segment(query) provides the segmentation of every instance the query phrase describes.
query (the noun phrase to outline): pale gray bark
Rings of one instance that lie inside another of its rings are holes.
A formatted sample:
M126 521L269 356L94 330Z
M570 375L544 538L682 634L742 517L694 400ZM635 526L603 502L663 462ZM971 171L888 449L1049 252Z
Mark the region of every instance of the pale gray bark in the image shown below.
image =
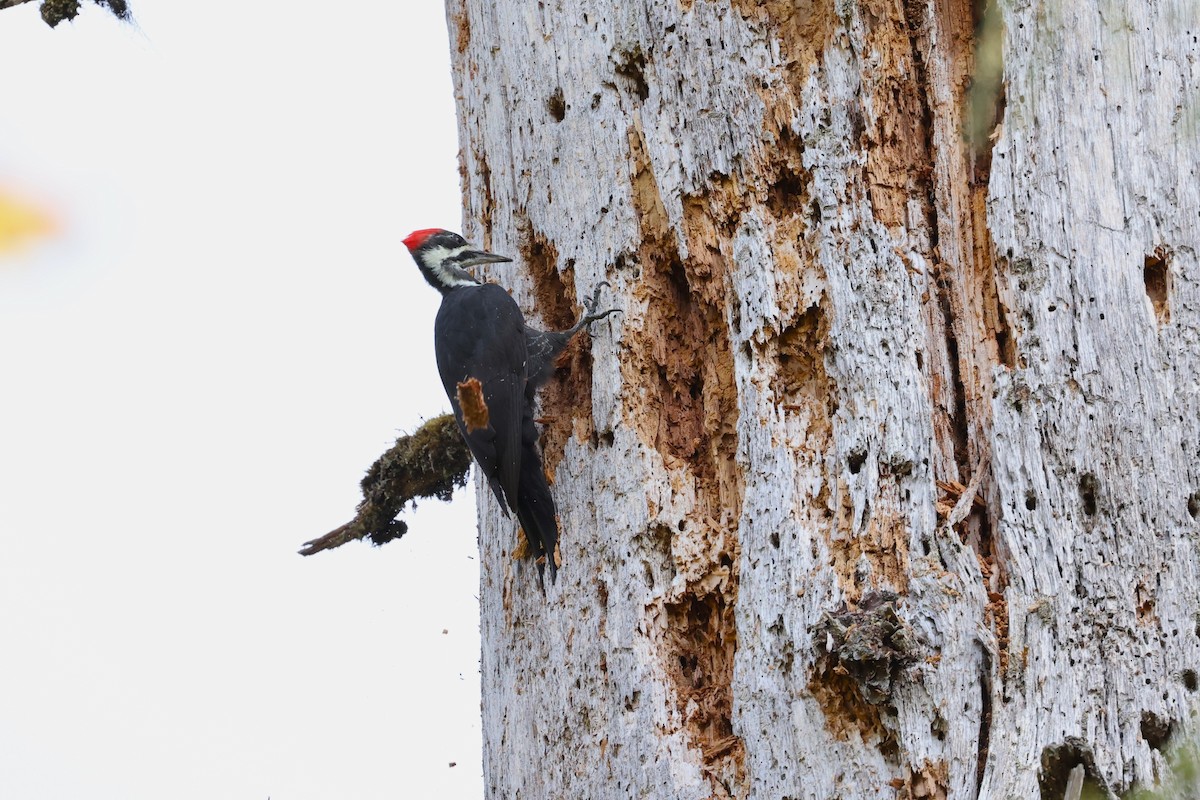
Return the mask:
M541 597L532 564L511 559L517 532L481 491L484 778L489 797L785 798L1062 797L1073 767L1084 764L1087 782L1118 792L1165 775L1164 749L1191 726L1200 660L1197 597L1200 488L1200 290L1198 286L1200 21L1194 0L1001 4L1004 97L988 98L979 151L963 141L965 94L976 72L977 12L968 2L856 0L569 2L449 0L468 236L519 261L492 271L536 321L561 327L602 279L624 314L600 322L544 396L546 452L562 523L560 580Z

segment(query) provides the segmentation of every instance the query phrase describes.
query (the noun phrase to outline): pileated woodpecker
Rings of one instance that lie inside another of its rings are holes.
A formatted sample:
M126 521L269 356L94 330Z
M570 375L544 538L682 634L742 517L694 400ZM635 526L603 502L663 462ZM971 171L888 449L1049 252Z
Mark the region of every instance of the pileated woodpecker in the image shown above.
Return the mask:
M617 310L596 313L598 286L581 319L568 331L542 332L527 325L517 304L500 285L477 281L466 269L487 263L508 262L513 259L473 248L459 235L439 228L415 231L403 240L426 280L443 295L434 329L434 343L438 369L462 435L506 516L515 510L539 569L539 581L548 566L552 582L556 577L555 549L558 538L556 513L542 461L534 418L535 391L552 376L555 360L577 332ZM465 423L458 398L458 385L472 378L479 380L488 413L486 427L473 428Z

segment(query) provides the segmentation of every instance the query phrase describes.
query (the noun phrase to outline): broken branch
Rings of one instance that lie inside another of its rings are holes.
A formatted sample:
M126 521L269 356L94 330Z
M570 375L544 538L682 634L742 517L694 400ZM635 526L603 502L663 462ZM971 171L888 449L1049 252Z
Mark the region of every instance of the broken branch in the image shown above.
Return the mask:
M369 537L374 544L380 545L404 535L408 528L407 523L394 519L408 502L415 499L431 497L449 501L455 488L465 486L472 457L451 414L446 414L427 421L415 433L399 437L394 445L373 464L361 482L363 497L353 520L322 536L305 543L299 552L306 556L336 547L350 541Z
M457 398L462 413L464 425L468 433L488 428L490 419L489 409L484 398L481 383L477 378L471 377L466 380L457 384Z

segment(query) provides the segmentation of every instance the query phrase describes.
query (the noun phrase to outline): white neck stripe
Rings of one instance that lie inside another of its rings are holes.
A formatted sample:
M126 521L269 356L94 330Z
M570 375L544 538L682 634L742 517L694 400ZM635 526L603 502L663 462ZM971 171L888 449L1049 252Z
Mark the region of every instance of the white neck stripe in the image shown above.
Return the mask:
M442 262L438 262L431 270L442 285L449 287L477 286L478 282L471 279L462 277L447 269Z
M442 246L430 249L425 255L423 260L439 285L449 288L454 288L478 285L478 282L472 279L461 270L446 264L446 260L469 248L465 246L451 250Z

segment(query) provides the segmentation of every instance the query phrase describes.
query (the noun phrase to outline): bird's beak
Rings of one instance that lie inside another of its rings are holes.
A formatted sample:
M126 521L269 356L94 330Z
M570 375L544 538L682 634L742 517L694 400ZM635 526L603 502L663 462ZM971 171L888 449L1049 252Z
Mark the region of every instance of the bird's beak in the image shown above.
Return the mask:
M485 264L492 263L511 262L512 258L483 251L471 251L469 250L462 253L453 259L459 267L468 268Z

